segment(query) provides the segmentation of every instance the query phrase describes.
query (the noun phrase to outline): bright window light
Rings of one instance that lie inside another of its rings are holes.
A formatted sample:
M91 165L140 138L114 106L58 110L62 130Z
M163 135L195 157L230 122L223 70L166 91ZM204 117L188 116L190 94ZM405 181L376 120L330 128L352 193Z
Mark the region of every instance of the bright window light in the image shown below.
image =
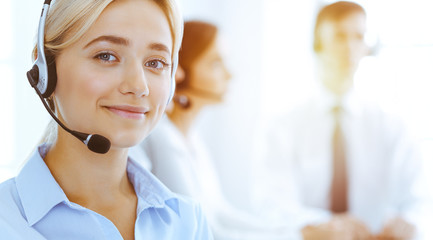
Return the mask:
M0 119L0 130L1 134L0 141L0 149L2 156L0 159L0 182L12 176L12 169L14 145L14 128L14 117L13 104L10 102L13 98L13 86L12 82L13 76L10 65L0 64L0 71L2 74L2 86L3 92L0 96L0 102L5 103L2 106L2 116Z
M13 173L12 168L14 145L14 110L13 106L14 98L13 94L14 92L12 64L12 51L13 47L12 34L11 0L7 0L2 2L2 6L0 9L0 32L2 33L2 37L0 37L0 72L2 76L2 94L0 94L0 101L2 103L2 116L0 119L0 151L2 155L0 159L0 182L12 176Z
M12 14L11 1L9 0L5 0L3 1L2 2L2 6L0 9L0 32L2 33L2 37L0 37L0 61L3 62L10 60L12 53L13 46L12 35L12 19L11 12Z

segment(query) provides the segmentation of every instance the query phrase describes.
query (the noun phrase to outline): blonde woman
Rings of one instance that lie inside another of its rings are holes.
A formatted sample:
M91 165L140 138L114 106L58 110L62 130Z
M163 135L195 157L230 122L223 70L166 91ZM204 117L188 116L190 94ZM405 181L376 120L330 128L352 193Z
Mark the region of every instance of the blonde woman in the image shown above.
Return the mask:
M182 33L182 20L173 0L75 0L56 0L51 6L45 23L45 44L36 49L45 49L51 79L53 67L56 71L57 82L52 94L42 98L48 98L59 122L68 128L56 128L54 142L40 144L18 175L0 185L0 239L212 239L200 208L194 203L171 192L152 175L128 156L128 149L144 139L160 119L170 97L170 81L175 57L179 49ZM83 142L78 139L84 132L92 133ZM98 137L96 144L105 146L90 146L94 135ZM72 135L67 129L75 129Z

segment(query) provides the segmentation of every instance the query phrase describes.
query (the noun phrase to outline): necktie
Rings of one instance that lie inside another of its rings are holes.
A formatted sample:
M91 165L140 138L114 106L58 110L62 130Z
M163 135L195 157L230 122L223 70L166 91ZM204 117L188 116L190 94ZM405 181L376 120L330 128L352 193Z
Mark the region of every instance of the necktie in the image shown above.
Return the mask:
M342 109L338 106L333 109L335 124L333 139L333 173L331 189L330 193L331 197L331 203L330 210L334 213L342 213L348 211L348 200L347 202L348 195L347 166L344 145L344 141L340 122Z

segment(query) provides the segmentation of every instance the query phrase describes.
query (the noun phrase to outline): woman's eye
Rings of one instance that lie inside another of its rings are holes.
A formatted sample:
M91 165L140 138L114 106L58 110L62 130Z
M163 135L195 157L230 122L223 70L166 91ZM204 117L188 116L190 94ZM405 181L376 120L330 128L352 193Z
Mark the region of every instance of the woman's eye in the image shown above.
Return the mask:
M168 64L161 60L151 60L147 62L146 61L145 66L148 67L156 69L161 70L166 67L168 66Z
M117 59L113 54L109 53L101 53L97 55L96 58L105 62L112 62L117 60Z

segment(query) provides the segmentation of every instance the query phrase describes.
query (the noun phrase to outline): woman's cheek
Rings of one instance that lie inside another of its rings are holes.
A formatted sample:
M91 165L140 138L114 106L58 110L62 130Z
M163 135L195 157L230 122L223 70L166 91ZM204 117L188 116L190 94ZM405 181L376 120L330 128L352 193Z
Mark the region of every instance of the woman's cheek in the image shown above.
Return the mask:
M169 95L170 89L171 79L163 81L162 82L160 78L156 80L152 80L148 82L149 91L150 95L149 96L151 99L152 103L154 106L161 105L165 106L167 103Z
M81 91L84 91L88 96L93 97L98 97L115 87L116 80L116 76L113 72L110 76L110 74L94 74L88 75L84 78L82 82Z

